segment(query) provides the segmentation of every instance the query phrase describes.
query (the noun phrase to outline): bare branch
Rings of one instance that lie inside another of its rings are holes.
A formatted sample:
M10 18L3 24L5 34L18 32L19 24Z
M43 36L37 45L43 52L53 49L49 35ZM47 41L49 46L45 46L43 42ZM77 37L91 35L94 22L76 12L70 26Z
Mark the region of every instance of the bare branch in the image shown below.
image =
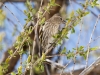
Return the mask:
M97 65L98 67L98 65L100 62L100 57L98 57L98 59L94 62L87 68L82 71L79 75L88 75Z

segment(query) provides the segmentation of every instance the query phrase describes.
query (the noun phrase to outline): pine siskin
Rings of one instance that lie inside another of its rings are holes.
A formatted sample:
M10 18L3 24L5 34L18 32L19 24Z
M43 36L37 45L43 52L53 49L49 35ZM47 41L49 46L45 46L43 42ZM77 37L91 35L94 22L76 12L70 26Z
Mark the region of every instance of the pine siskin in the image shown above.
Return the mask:
M43 51L47 51L45 50L47 49L52 45L50 44L54 43L54 39L53 36L58 33L58 32L62 30L62 27L63 29L65 25L65 21L57 14L55 14L55 15L50 18L50 19L46 21L42 29L43 32L42 33L41 40L42 38L41 42L43 50Z

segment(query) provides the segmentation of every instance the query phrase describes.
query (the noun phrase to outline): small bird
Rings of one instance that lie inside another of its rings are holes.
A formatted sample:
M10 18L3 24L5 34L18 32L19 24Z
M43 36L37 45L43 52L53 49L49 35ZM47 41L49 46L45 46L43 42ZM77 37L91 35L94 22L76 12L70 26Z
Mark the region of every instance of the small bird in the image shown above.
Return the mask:
M44 52L50 47L53 42L54 44L54 37L53 36L58 33L58 32L62 30L63 27L64 29L65 25L65 20L61 19L63 18L58 15L60 14L55 14L55 15L51 17L51 18L47 20L43 26L42 30L42 34L41 39L42 48L44 51Z
M40 28L40 30L42 34L40 36L40 40L41 38L40 42L41 40L42 52L46 52L46 50L50 49L48 48L52 46L51 45L55 42L55 38L53 36L57 34L58 32L62 30L63 27L64 29L65 25L65 21L58 15L60 14L55 14L55 15L51 17L51 18L46 21L42 28L41 30ZM50 65L46 64L44 64L45 68L46 75L50 75L51 70L49 69L51 68ZM51 55L51 52L49 52L48 55ZM40 51L41 51L41 50L40 49Z

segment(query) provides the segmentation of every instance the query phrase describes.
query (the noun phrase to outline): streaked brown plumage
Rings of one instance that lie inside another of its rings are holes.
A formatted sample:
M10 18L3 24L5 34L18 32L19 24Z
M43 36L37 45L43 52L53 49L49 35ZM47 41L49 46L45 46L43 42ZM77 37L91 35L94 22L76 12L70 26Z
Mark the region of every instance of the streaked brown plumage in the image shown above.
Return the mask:
M58 31L62 29L63 27L64 29L64 23L65 21L57 14L55 14L55 15L50 18L50 19L46 21L44 25L42 31L43 31L42 34L42 38L41 36L42 40L41 39L42 43L41 41L42 47L44 51L50 47L50 46L54 41L54 40L53 36L58 33Z

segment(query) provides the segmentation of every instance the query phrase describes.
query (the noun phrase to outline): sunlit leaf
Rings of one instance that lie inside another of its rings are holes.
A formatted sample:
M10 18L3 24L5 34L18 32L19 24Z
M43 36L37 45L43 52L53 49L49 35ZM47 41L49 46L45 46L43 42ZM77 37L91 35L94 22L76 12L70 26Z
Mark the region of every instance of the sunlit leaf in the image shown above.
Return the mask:
M64 48L61 52L61 54L66 54L66 47L64 47Z
M3 75L2 66L0 64L0 75Z
M97 47L90 48L90 50L94 50L92 51L99 49L99 47L95 46Z

